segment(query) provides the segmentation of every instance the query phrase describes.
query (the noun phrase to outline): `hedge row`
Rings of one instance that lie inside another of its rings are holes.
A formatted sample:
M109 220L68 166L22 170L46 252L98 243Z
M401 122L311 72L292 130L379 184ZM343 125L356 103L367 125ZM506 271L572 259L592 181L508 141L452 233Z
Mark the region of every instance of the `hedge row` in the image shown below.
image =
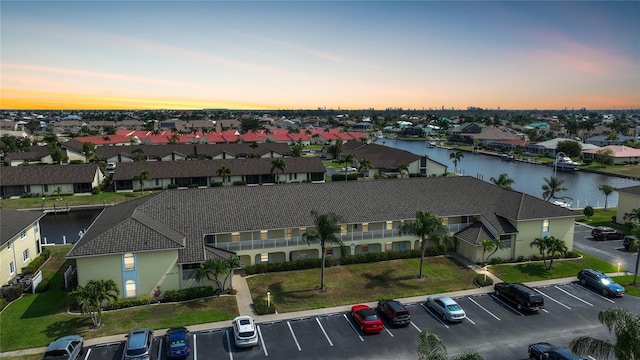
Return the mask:
M259 297L259 298L254 299L254 306L255 310L258 315L272 314L276 313L276 308L272 298L269 305L267 299L263 297Z
M189 288L181 290L168 290L165 292L164 301L167 302L176 302L196 299L215 295L214 291L212 286L201 286L199 287Z
M362 254L350 255L339 258L326 257L325 266L329 267L332 266L365 263L420 257L420 249L404 251L374 252ZM277 263L257 264L244 267L245 273L249 275L262 273L301 270L321 267L321 258L311 258L313 259L298 260L294 261ZM425 256L434 256L446 254L446 247L444 246L426 248Z
M122 298L115 301L110 302L105 308L105 310L115 310L133 307L136 306L149 305L151 302L149 296L142 296L134 298Z
M40 255L29 263L27 266L22 268L22 274L25 275L30 275L35 273L50 256L50 250L47 248L43 248Z

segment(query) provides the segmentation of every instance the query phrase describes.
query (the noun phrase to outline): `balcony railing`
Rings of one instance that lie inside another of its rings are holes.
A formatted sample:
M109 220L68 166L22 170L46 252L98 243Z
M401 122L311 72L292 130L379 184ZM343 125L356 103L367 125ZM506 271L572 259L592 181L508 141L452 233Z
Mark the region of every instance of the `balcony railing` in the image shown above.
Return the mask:
M226 242L215 241L212 245L220 249L234 252L241 251L266 249L283 248L308 245L307 241L301 236L294 236L290 238L278 238L260 239ZM338 235L341 241L348 246L352 242L357 244L364 241L387 239L397 238L403 236L408 236L405 234L400 234L396 228L392 230L380 230L360 232L353 232ZM470 225L467 223L456 224L448 225L448 229L452 234Z

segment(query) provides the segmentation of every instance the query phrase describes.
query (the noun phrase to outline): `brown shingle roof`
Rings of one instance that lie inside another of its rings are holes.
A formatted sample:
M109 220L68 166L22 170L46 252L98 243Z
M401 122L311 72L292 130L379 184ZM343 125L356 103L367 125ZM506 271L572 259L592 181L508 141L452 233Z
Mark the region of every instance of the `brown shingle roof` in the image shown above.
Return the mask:
M0 208L0 246L4 245L10 240L17 235L24 229L34 222L37 221L45 215L40 211L20 211Z
M260 156L273 152L285 156L290 156L291 153L289 145L282 143L261 143L254 147L248 143L230 143L228 144L175 144L153 145L110 146L101 146L96 149L96 156L103 158L110 158L120 154L132 158L136 149L142 150L143 154L149 158L161 158L169 155L173 153L181 154L188 157L201 157L210 158L225 153L235 156L242 156L252 152Z
M67 165L45 165L25 166L3 167L0 170L0 186L24 185L37 184L41 185L48 184L92 183L98 170L98 164L71 164Z

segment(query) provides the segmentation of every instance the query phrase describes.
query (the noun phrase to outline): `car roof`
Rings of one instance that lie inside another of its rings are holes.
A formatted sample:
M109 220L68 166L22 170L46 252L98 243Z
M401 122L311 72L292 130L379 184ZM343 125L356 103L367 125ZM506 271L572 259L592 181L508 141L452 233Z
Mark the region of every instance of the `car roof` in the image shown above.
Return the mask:
M241 331L252 330L254 330L253 324L254 324L253 318L249 316L239 316L233 319L233 321Z
M449 297L443 296L435 296L434 299L440 299L444 305L449 305L457 304L456 301Z
M65 336L58 339L54 341L47 346L46 351L57 349L65 349L71 341L82 341L81 337L77 335L68 335L70 336Z
M129 334L129 338L128 349L138 349L146 347L147 338L152 331L150 328L140 328L132 330Z

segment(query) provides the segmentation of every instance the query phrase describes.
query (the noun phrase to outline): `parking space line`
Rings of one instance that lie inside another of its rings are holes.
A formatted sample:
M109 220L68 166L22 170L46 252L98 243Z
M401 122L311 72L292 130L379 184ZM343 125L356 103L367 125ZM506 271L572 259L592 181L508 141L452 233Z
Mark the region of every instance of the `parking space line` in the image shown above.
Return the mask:
M331 347L333 347L333 344L328 336L328 335L325 330L320 321L317 317L315 318L322 331L325 336Z
M482 309L493 317L499 321L500 321L500 318L495 315L487 309L485 308L470 297L468 297L468 299Z
M260 340L260 342L262 345L265 356L268 356L268 352L262 335L260 326L258 324L257 328Z
M430 309L423 304L420 305L433 317L444 326L448 329L450 327L439 318L441 317L435 316L435 315Z
M465 318L466 319L473 324L475 325L477 324L468 317L467 315Z
M412 321L410 321L410 324L419 332L423 331Z
M226 340L227 338L227 343L229 350L229 359L232 360L233 360L233 355L232 346L229 334L229 330L227 330L226 332L225 330Z
M352 323L348 318L346 314L343 314L343 315L345 319L351 327L356 334L357 334L360 339L360 340L364 342L364 338L359 334L357 330L353 325Z
M394 336L386 326L384 328L391 337L395 337Z
M559 290L568 295L586 304L593 307L594 305L572 294L560 288L559 286L555 285L554 287Z
M162 343L163 345L163 337L160 337L158 343L158 359L161 360L162 356L162 352L161 349L163 348Z
M84 359L87 360L89 357L90 351L91 353L92 348L89 348L87 351Z
M548 310L544 309L546 308L541 308L540 310L546 313L549 313Z
M542 292L537 289L533 289L537 292L551 300L564 307L570 310L571 310L571 307L568 306L553 298Z
M301 348L293 330L289 321L287 321L287 326L288 324L289 329L299 351L301 351Z
M501 303L505 307L509 310L523 317L525 316L524 314L515 309L511 306L505 302L494 295L488 295L491 297L495 300Z

